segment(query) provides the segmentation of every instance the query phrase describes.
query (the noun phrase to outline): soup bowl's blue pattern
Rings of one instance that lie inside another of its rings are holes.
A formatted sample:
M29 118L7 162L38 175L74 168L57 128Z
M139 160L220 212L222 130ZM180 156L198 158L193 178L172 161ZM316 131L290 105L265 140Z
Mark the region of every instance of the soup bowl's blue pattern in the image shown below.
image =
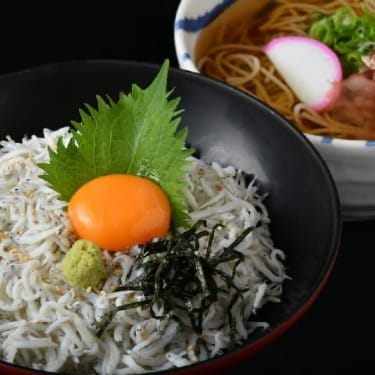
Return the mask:
M305 134L308 139L318 150L325 160L335 180L339 193L344 220L361 220L375 218L375 167L375 140L346 140ZM254 12L258 6L263 6L268 0L259 1L251 0L181 0L176 13L174 28L174 40L177 59L180 68L195 72L200 72L196 64L195 53L197 42L201 32L209 25L219 19L225 11L227 15L230 11L234 16L250 5Z
M198 72L198 68L195 65L194 61L195 55L194 51L197 41L198 36L203 29L218 17L230 6L234 4L237 0L202 0L200 1L181 1L177 11L174 26L174 36L177 59L180 66L184 69L189 70L194 72Z

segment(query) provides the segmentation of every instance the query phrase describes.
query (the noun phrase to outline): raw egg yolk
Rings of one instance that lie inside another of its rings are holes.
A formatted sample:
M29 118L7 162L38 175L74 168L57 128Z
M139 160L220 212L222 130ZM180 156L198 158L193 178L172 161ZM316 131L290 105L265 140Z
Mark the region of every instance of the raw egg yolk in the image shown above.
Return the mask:
M111 251L124 250L136 244L143 244L156 237L160 238L165 237L170 225L171 210L167 196L158 184L146 178L132 175L120 174L113 174L99 177L92 180L80 187L72 197L68 205L68 215L74 233L80 238L90 240L98 244L102 249L106 249Z

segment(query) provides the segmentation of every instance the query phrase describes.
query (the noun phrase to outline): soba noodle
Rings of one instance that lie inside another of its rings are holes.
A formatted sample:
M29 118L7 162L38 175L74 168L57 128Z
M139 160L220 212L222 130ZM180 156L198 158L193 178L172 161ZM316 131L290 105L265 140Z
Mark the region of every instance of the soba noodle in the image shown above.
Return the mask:
M333 1L311 0L304 2L285 0L274 0L262 13L251 19L236 20L235 25L228 22L221 24L219 30L215 30L209 38L210 42L207 48L200 48L198 41L197 50L197 67L203 73L223 81L259 98L281 113L294 123L302 131L311 134L350 139L375 139L375 130L370 133L366 129L347 123L337 121L327 112L317 113L300 102L275 69L273 65L262 51L262 47L269 41L275 37L289 35L306 35L314 12L323 12L330 15L340 6L351 6L356 12L360 12L361 1L355 0L337 0ZM375 0L364 0L363 2L369 12L375 12Z
M40 176L42 172L36 163L48 161L48 146L55 147L58 137L70 138L69 129L63 128L53 132L45 130L44 137L33 136L18 143L8 139L0 143L0 286L0 356L3 360L39 370L57 371L81 374L135 374L184 366L213 357L223 352L231 343L232 332L227 317L227 310L232 298L228 293L219 292L219 299L212 304L203 316L203 331L199 336L189 325L189 319L182 313L180 317L188 327L182 331L176 321L168 318L161 320L153 318L148 309L137 308L119 312L101 337L97 336L98 327L111 308L145 298L142 294L131 291L115 292L115 288L124 284L139 247L132 248L129 253L121 252L114 253L103 252L109 276L100 290L80 290L69 287L60 270L61 261L73 241L65 209L66 203L58 200L57 195ZM185 193L193 223L204 218L209 229L221 222L222 229L218 231L212 251L215 255L231 244L244 229L250 226L255 228L236 249L244 254L244 260L238 267L233 281L241 288L249 288L243 295L243 306L239 300L231 308L235 324L235 340L238 344L259 328L268 328L268 323L255 320L255 314L266 302L280 302L283 282L287 277L284 266L285 255L281 250L274 247L268 226L270 219L255 182L246 183L244 174L231 167L223 167L216 163L208 165L196 159L187 177L188 185ZM233 265L224 262L220 271L231 273ZM156 315L162 315L162 311L155 311Z

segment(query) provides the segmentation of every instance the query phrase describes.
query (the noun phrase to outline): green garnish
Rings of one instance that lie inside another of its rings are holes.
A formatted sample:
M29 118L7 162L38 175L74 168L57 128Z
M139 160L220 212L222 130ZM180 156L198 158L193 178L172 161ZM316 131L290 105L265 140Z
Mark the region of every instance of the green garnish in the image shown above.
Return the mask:
M228 308L228 316L232 337L235 333L235 323L232 316L231 309L236 301L241 298L243 293L249 289L240 289L234 282L237 267L243 260L243 254L235 249L254 228L250 227L244 230L233 243L218 254L212 256L211 249L215 232L218 226L209 231L205 230L198 231L199 227L205 224L200 220L191 228L171 239L165 239L143 245L128 274L126 284L116 289L116 291L139 291L143 293L144 300L115 307L109 314L101 326L97 334L100 337L119 311L132 309L141 306L148 307L152 317L159 319L169 318L175 320L183 327L183 322L179 317L178 312L184 311L189 317L193 328L198 334L202 332L202 324L203 314L213 302L217 301L219 292L232 296ZM228 274L220 270L217 266L225 262L233 262L232 274ZM199 238L208 236L207 247L203 255L199 250ZM163 316L155 315L153 305L163 306ZM225 286L219 288L216 282L219 278Z
M177 130L180 120L181 110L176 110L180 98L168 100L171 91L167 92L167 79L169 63L166 59L155 79L145 90L134 84L129 95L121 93L117 102L109 98L105 101L102 97L97 96L97 110L86 103L87 112L80 110L81 122L71 121L74 128L70 142L65 146L62 139L58 141L56 151L49 149L50 162L39 164L46 174L42 176L60 196L62 200L69 201L76 190L85 183L99 176L116 173L131 174L149 178L159 183L167 195L171 205L173 223L175 227L186 226L189 218L182 190L186 183L183 178L186 172L188 161L187 157L194 151L184 147L188 129Z
M371 51L375 50L375 13L369 13L362 5L362 15L357 15L353 9L349 7L341 7L331 16L322 15L320 19L311 25L309 30L309 34L312 38L317 39L329 46L337 53L339 57L346 75L356 72L364 65L362 57L368 55Z
M102 253L99 247L93 242L86 240L77 240L69 250L64 257L61 264L61 269L64 276L72 287L83 289L90 287L94 288L98 286L102 280L107 277L107 271L102 258Z

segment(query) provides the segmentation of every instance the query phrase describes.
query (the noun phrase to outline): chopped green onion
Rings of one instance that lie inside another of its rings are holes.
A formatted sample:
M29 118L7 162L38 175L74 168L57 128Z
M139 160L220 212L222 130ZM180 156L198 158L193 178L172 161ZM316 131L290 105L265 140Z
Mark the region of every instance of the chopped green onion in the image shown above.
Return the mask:
M334 14L329 16L323 14L320 19L310 25L309 34L312 38L319 40L329 46L338 54L346 76L352 73L359 71L364 65L362 57L375 50L375 14L367 11L362 4L362 14L357 15L353 9L345 6L338 8Z

